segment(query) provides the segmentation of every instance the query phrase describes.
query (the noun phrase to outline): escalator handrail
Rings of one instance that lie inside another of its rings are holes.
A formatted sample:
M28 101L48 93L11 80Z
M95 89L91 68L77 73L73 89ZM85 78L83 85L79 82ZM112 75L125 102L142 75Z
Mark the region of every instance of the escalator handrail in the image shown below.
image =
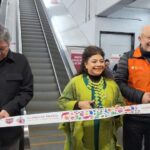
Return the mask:
M6 21L8 6L8 0L3 0L1 1L0 12L0 24L1 24L5 26L6 25Z
M16 23L17 21L16 28L16 40L17 52L22 54L22 47L21 32L21 27L20 18L20 14L19 1L17 1L17 5L16 9L17 15L16 20L17 18ZM24 125L24 150L30 150L30 146L29 133L29 128L27 124L25 127ZM22 111L22 115L26 115L27 113L25 108L23 108Z
M54 65L52 57L50 51L47 40L43 26L39 12L37 5L36 0L34 0L35 6L37 11L37 15L38 15L41 26L43 33L46 44L50 58L52 65L52 66L54 73L56 81L58 88L60 94L61 94L61 90L58 79Z
M16 40L17 52L22 54L22 46L21 33L21 25L20 18L20 14L19 1L17 1L17 8L16 6L17 12L17 17L15 18L17 18L16 22L17 20L16 29Z

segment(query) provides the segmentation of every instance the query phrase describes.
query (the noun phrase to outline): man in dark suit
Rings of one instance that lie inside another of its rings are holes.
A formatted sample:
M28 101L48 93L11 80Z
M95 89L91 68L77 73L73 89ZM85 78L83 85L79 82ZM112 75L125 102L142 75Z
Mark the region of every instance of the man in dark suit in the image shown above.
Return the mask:
M24 55L12 52L9 48L10 42L10 37L9 33L7 29L1 25L0 26L0 119L5 118L10 116L14 116L21 115L21 109L24 108L31 99L33 95L33 76L28 62ZM19 150L20 142L22 139L23 135L23 131L22 127L7 127L5 128L0 128L0 150Z

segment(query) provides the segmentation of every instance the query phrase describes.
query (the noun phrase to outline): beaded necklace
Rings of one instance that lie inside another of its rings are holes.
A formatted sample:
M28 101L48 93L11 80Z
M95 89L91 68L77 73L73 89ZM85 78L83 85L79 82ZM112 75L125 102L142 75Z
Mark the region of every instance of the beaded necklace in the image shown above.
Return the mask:
M103 77L101 77L100 81L96 82L93 82L89 77L89 76L84 74L83 77L85 83L88 89L91 90L92 94L92 101L93 99L95 103L94 108L99 108L103 107L102 102L104 101L105 97L105 93L104 91L106 87L106 85L105 81Z

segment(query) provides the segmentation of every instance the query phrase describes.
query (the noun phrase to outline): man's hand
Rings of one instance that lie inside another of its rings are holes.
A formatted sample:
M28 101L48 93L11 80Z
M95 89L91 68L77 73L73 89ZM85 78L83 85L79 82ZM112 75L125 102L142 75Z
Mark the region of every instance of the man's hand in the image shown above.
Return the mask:
M142 102L143 104L146 103L150 103L150 93L149 92L145 92L142 98Z
M1 110L0 113L0 119L5 118L10 116L6 110Z
M88 101L79 101L78 103L78 107L81 109L91 109L93 107L91 106L94 102L95 101L90 101L86 100Z

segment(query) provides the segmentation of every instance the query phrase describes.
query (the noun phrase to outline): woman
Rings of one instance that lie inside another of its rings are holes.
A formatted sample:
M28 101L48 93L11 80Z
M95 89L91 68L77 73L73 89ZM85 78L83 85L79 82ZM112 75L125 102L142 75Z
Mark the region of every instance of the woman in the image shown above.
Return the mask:
M118 87L116 83L112 80L106 72L105 68L104 53L101 48L94 46L90 46L85 49L83 53L82 60L81 69L78 75L73 78L68 84L64 90L59 100L59 107L63 110L85 109L98 108L107 107L111 107L119 104L123 104L123 100ZM118 125L117 121L120 118L109 118L107 119L97 120L68 123L63 123L60 128L64 130L67 134L67 137L64 150L117 150L122 148L117 145L115 133Z

